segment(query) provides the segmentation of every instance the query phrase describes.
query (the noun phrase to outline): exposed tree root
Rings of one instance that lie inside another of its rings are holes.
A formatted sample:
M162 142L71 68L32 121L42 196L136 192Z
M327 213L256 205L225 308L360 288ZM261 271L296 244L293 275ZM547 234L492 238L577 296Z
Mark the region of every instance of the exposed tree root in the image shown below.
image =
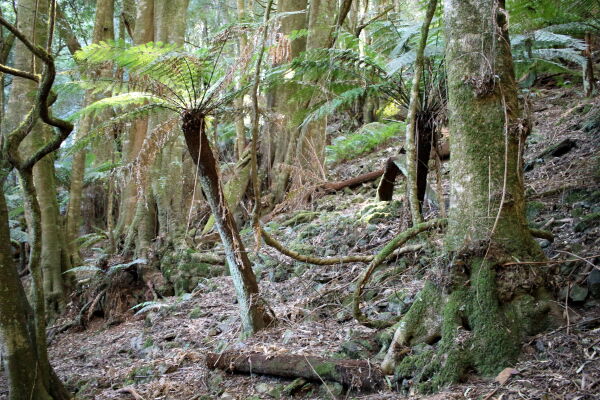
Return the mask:
M241 354L237 351L227 351L221 354L209 353L206 359L206 363L209 368L216 368L231 372L254 373L265 374L293 378L302 378L316 382L335 381L347 387L367 391L376 391L384 386L384 377L379 367L366 360L342 360L292 354L279 354L273 355L257 353Z
M359 276L355 292L353 296L353 310L354 316L358 322L365 326L373 328L385 328L393 325L396 321L371 320L360 310L360 301L363 289L375 270L398 248L421 232L436 228L446 226L447 219L435 219L417 225L401 233L385 245L373 258L366 270Z
M489 377L514 364L519 354L523 338L546 328L550 303L544 291L536 288L511 287L512 297L508 300L504 299L506 287L501 287L501 281L508 278L517 281L516 274L530 274L522 269L504 269L495 262L476 256L452 263L449 281L438 283L428 282L414 303L398 325L392 343L382 364L382 370L387 374L394 374L394 380L400 383L409 378L421 393L435 391L448 384L460 381L471 370Z
M551 242L555 241L554 240L554 236L552 232L547 231L539 229L531 228L529 228L529 232L530 231L532 236L536 238L546 239L547 240Z
M266 244L274 248L285 255L296 260L317 265L331 265L356 262L369 262L373 259L373 255L360 255L341 257L329 257L323 258L305 255L289 249L271 236L261 227L261 235L265 241Z
M261 235L267 245L277 250L281 253L295 260L316 265L335 265L347 263L361 262L365 263L370 262L377 256L373 255L357 255L341 257L324 257L324 258L306 255L301 254L286 247L280 242L271 236L261 227ZM419 245L412 246L406 246L395 251L394 254L398 255L419 250L423 246Z

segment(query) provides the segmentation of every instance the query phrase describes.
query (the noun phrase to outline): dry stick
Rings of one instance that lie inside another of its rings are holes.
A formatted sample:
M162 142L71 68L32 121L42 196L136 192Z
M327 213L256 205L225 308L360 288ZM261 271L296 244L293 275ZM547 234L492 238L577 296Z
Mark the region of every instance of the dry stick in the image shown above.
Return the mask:
M382 320L371 320L360 310L360 300L363 289L375 270L392 254L394 250L401 246L409 240L422 232L439 227L444 227L447 223L447 219L435 219L414 226L398 235L384 246L374 258L367 268L359 277L353 298L353 311L355 319L361 324L368 327L380 329L389 327L396 323L398 319L384 321Z
M600 254L595 255L586 257L582 257L575 259L558 260L546 261L531 261L517 262L513 262L502 264L503 266L516 265L523 265L550 264L554 264L567 263L581 261L585 261L589 259L593 259L597 257L600 257Z
M416 117L419 100L419 84L424 68L424 51L426 46L430 23L433 17L437 4L437 0L430 0L424 21L421 28L421 36L419 46L416 53L415 68L411 90L407 120L405 144L407 152L406 157L407 181L409 202L413 226L423 222L423 218L420 211L420 207L417 192L417 156L415 143L417 134L416 128Z
M269 0L266 6L263 29L255 73L254 78L254 82L252 92L253 114L251 153L251 173L253 186L254 198L253 218L252 219L256 246L256 250L259 250L261 241L260 238L261 231L260 224L260 204L261 198L259 177L258 176L257 149L259 125L258 89L260 81L260 73L261 65L264 53L268 30L268 26L273 0Z

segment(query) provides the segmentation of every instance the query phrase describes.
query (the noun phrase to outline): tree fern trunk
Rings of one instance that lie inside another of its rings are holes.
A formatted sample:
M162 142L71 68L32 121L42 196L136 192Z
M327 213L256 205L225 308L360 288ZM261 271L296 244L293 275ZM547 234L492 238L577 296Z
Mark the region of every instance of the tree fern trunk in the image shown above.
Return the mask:
M199 182L215 220L215 225L224 246L226 257L235 288L240 309L243 331L247 334L252 334L272 323L273 317L268 307L259 294L259 288L246 251L238 231L234 218L228 207L221 185L217 162L212 152L206 132L206 127L204 117L193 113L184 114L182 127L189 153L197 166Z

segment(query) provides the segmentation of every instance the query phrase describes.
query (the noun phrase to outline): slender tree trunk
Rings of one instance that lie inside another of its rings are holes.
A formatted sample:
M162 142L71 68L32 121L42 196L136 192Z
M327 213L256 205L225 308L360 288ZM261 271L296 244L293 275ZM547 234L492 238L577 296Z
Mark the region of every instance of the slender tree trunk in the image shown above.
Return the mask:
M221 185L217 163L210 146L206 131L205 120L203 116L188 112L183 118L183 130L188 150L198 169L199 182L215 220L215 224L224 247L227 261L236 291L244 333L250 335L267 326L273 321L273 315L264 300L260 297L258 285L250 262L233 217L226 202Z
M41 220L43 243L41 243L41 262L44 273L44 285L46 289L47 311L53 314L60 310L64 304L64 291L62 269L62 254L63 248L60 240L60 218L56 192L54 165L54 156L48 155L35 165L33 172L33 177L41 210ZM19 19L17 28L37 44L45 46L47 26L45 22L48 11L48 0L21 0L18 4ZM22 78L14 77L11 87L10 97L7 106L6 118L3 122L5 131L9 131L20 124L21 118L29 112L33 98L28 94L36 90L36 85L31 81ZM23 43L18 40L15 44L13 66L22 70L40 72L41 67ZM28 154L47 140L50 133L48 127L39 122L19 148L24 154ZM31 223L31 210L26 210L26 215L29 227Z
M446 60L448 79L451 149L451 199L446 243L448 267L431 272L435 278L428 282L415 303L400 322L382 368L387 373L394 372L397 380L411 379L421 391L432 391L463 378L471 370L490 376L515 363L524 337L538 332L548 326L552 301L544 290L545 278L541 271L522 265L510 265L514 261L543 261L543 253L532 237L525 220L522 160L519 156L523 140L522 123L508 35L508 20L503 1L481 0L466 2L462 0L444 0L444 13L446 25ZM422 355L402 357L408 352L401 350L419 343L434 345Z
M583 79L584 93L586 97L592 97L594 90L594 77L593 64L592 53L593 55L592 46L592 41L590 32L585 32L585 40L586 48L584 52L585 59L586 59L583 70Z
M169 239L173 237L184 223L182 208L183 204L183 189L182 185L184 144L181 135L177 135L165 145L158 156L154 166L154 178L152 182L152 193L157 205L158 216L159 234ZM183 45L186 26L187 11L189 0L174 0L167 2L155 0L154 7L154 41L159 42ZM166 115L159 115L149 118L148 132L154 130L166 119Z
M407 190L413 226L423 222L423 218L421 212L421 203L418 197L418 174L417 170L418 160L418 154L416 141L420 133L424 136L425 131L422 133L417 131L417 115L419 107L419 93L420 83L423 72L425 60L424 53L427 42L429 27L437 5L437 0L429 0L429 4L427 10L421 29L420 41L417 50L410 96L410 101L408 109L406 134L405 136L407 180ZM418 143L419 153L427 153L427 159L431 150L431 142L428 147L426 143Z

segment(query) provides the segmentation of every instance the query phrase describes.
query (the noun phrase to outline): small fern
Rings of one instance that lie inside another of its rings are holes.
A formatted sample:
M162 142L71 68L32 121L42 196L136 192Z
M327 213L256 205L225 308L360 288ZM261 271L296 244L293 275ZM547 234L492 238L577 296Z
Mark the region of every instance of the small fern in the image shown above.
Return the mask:
M326 147L327 163L334 163L353 158L372 151L381 145L393 138L398 136L399 132L403 132L406 128L405 124L400 122L384 123L374 122L363 126L354 133L348 136L340 136L335 139L331 145Z
M131 308L131 310L137 310L134 315L139 315L147 312L157 310L163 308L168 307L168 304L162 302L154 301L147 301L136 305Z

